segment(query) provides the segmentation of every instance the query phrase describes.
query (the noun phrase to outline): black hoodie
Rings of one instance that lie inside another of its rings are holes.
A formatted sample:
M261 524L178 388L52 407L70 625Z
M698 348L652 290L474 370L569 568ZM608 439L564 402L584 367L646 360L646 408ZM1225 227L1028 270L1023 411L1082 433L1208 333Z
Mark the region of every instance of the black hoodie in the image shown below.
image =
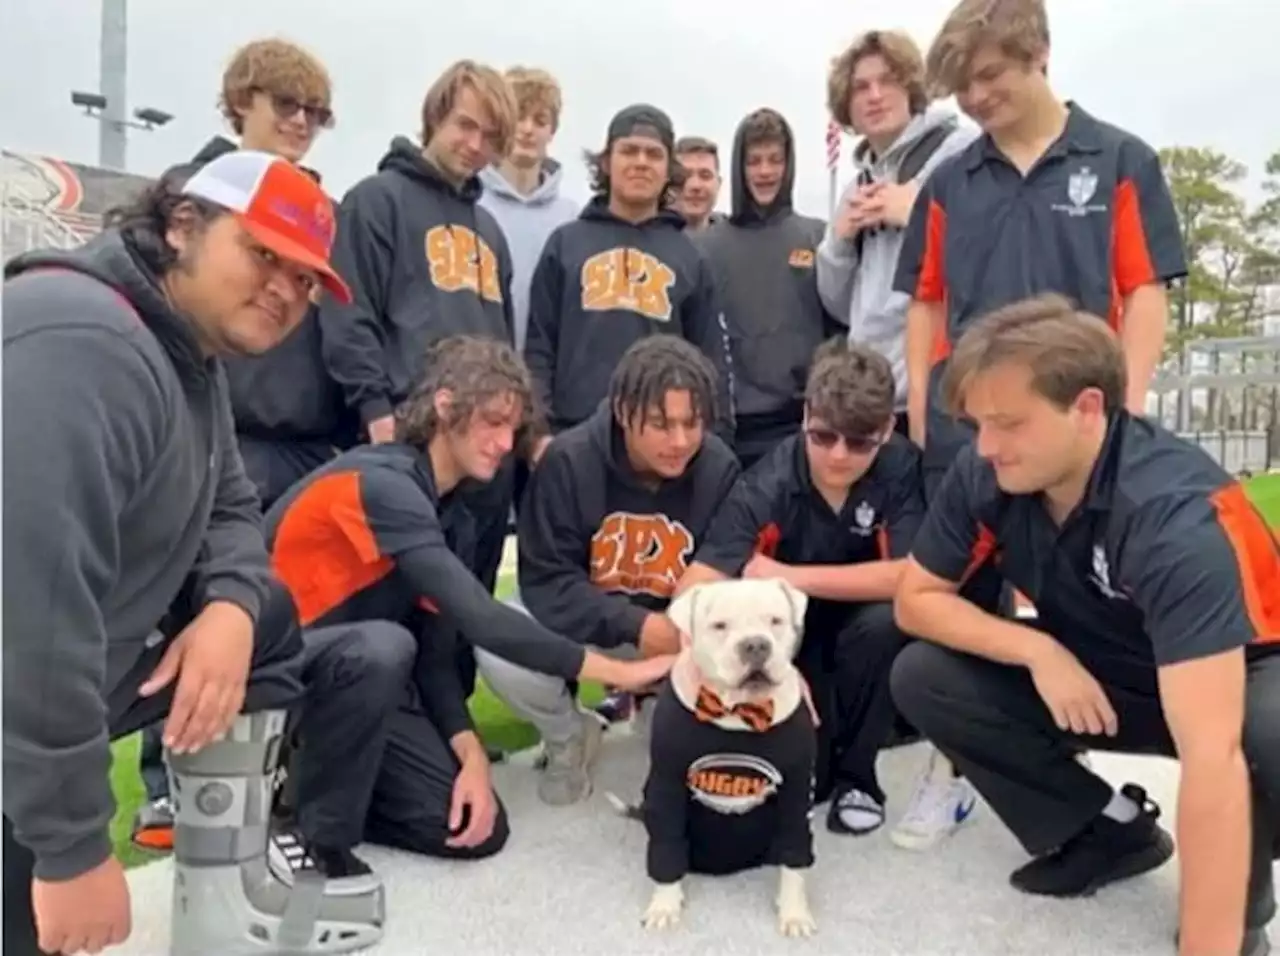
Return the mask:
M322 441L341 448L353 444L358 434L354 417L346 410L341 390L325 369L317 307L311 306L301 324L275 348L259 356L228 356L224 361L238 433L268 441ZM214 137L188 163L173 167L162 175L176 186L210 161L241 148L224 137ZM321 177L313 170L301 167L319 182Z
M826 226L822 220L797 214L792 207L795 170L794 136L786 122L786 169L777 198L765 209L756 204L746 183L744 125L740 124L734 138L731 169L732 214L697 235L696 242L712 265L727 327L733 363L738 432L749 433L753 426L792 418L799 423L808 368L815 348L829 335L836 334L841 328L826 315L818 293L814 258Z
M607 396L610 378L620 358L637 340L657 333L676 334L702 349L719 374L720 431L731 438L732 380L725 336L708 266L684 230L686 221L674 210L662 209L652 218L637 224L618 218L609 210L607 197L599 196L587 204L578 219L559 226L548 239L532 279L525 355L553 430L558 431L587 419Z
M19 843L34 852L36 877L58 881L82 874L108 858L114 801L110 790L108 714L119 714L137 693L124 679L148 651L151 636L191 577L197 608L215 599L235 602L256 619L269 581L257 496L240 463L222 363L204 357L188 323L172 312L156 280L116 230L107 230L78 250L28 253L8 262L4 284L3 475L5 502L3 528L4 813Z
M518 517L519 586L525 607L545 626L587 646L612 647L636 642L647 614L664 610L678 581L720 504L733 486L739 471L734 453L716 436L710 433L682 476L651 486L641 481L628 462L623 436L605 402L592 417L555 437L533 472Z
M325 358L331 375L342 387L349 407L359 412L362 424L385 417L417 384L428 348L441 338L457 334L485 335L514 343L510 289L512 266L507 243L495 218L476 204L483 187L475 176L456 189L423 157L421 148L405 137L397 137L375 173L355 185L344 197L337 215L338 228L331 261L353 291L354 303L345 307L327 296L319 318L324 335Z

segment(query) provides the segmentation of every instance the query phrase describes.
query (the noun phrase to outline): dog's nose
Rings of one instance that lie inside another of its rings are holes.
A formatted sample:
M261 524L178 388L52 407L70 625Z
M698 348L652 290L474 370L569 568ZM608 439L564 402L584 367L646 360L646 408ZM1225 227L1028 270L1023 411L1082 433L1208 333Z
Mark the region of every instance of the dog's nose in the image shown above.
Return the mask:
M771 653L771 641L764 637L749 637L741 640L738 645L738 650L741 660L749 666L757 667L767 663Z

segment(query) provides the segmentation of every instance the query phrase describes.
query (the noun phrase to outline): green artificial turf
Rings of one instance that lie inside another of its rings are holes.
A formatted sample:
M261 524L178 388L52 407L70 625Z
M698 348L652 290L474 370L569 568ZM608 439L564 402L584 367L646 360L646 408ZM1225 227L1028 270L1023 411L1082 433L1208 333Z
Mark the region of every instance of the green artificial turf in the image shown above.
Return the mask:
M113 748L112 784L118 809L110 832L118 856L127 867L151 860L152 855L136 849L130 841L131 820L145 797L138 773L138 737L132 736L118 741ZM480 734L490 746L509 752L530 747L538 741L537 733L531 725L517 718L481 683L470 701L471 711ZM1280 528L1280 474L1261 475L1248 483L1250 494L1271 524ZM507 597L514 590L514 574L507 574L499 577L497 592L500 597ZM584 686L581 698L591 706L603 696L600 687Z

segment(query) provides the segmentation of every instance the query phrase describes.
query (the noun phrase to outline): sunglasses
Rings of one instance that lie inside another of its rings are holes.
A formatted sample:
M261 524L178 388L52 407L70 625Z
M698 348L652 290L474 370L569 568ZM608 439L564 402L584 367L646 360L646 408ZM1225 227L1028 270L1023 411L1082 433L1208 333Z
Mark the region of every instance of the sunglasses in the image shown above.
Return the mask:
M299 111L303 111L309 124L326 129L332 128L334 121L334 115L331 109L325 106L305 103L293 96L260 89L255 91L268 94L274 110L279 120L288 120L293 118Z
M879 434L867 436L847 436L833 429L818 427L807 427L805 431L806 438L816 447L823 450L831 450L838 444L842 442L850 453L857 454L867 454L883 444L884 438Z

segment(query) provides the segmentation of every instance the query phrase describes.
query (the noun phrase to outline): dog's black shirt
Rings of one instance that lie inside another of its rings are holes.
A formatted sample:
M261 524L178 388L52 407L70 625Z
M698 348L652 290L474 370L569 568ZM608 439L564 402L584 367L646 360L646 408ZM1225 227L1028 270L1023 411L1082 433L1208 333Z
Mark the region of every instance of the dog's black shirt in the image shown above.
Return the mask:
M681 703L668 683L658 696L652 720L649 774L644 793L643 816L649 838L647 866L648 876L657 883L674 883L690 872L723 875L767 864L807 869L814 861L809 812L816 743L815 728L803 702L788 719L764 732L726 730L699 718Z

